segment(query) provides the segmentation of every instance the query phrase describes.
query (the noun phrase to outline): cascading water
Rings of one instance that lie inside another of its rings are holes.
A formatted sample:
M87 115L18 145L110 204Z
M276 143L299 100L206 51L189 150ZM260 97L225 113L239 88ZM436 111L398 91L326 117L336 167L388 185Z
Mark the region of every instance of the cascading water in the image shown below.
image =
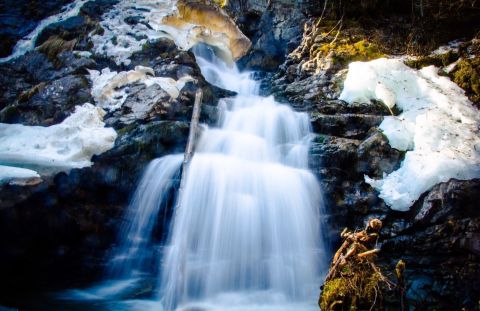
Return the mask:
M175 182L179 177L179 170L183 159L181 155L169 155L152 161L148 166L134 195L131 203L126 213L125 217L128 221L125 227L121 229L120 241L120 245L112 257L111 263L108 268L109 278L117 279L121 278L130 277L136 274L150 269L152 262L153 249L155 245L152 240L152 234L157 221L159 212L162 211L164 206L169 203L169 195L172 193Z
M217 86L238 92L237 96L223 101L224 112L220 128L207 129L203 132L189 166L184 188L173 220L171 236L162 265L159 295L166 310L198 308L217 310L237 309L241 310L260 309L262 305L276 310L297 309L302 305L314 308L325 256L321 238L320 218L321 198L320 189L315 177L308 170L308 147L310 136L309 120L307 114L295 112L287 106L276 103L272 97L258 97L258 84L245 73L239 73L235 66L230 68L206 50L197 48L195 52L199 64L206 79Z
M128 223L122 230L119 246L112 257L109 272L109 282L76 295L82 299L106 299L110 301L130 297L141 279L155 278L155 301L145 300L126 301L128 310L276 310L315 310L321 273L325 271L326 256L322 238L321 217L322 201L318 181L308 169L308 152L311 135L309 119L306 114L293 111L289 106L276 103L273 97L262 97L258 95L259 84L246 73L240 73L234 65L230 67L221 60L207 46L198 46L193 49L205 79L219 87L237 92L237 96L222 100L219 104L222 118L218 127L204 129L197 144L195 153L189 164L183 187L176 204L167 245L160 251L156 251L159 239L154 237L158 216L167 202L179 173L183 155L173 155L154 160L147 169L140 183L125 217ZM118 311L118 304L109 307Z

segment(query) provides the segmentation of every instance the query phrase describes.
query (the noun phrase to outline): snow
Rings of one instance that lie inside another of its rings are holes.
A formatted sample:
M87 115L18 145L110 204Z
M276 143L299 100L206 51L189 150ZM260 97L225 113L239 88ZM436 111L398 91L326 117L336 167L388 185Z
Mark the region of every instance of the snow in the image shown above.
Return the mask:
M64 171L68 171L73 168L80 168L92 166L91 157L102 153L112 148L117 135L114 129L104 127L103 117L105 113L102 109L88 103L76 107L75 112L59 124L47 127L35 126L27 126L19 124L8 124L0 123L0 183L4 183L16 178L29 178L52 174Z
M129 58L133 53L140 51L147 42L156 40L160 38L172 39L180 50L188 50L198 43L203 42L216 47L226 60L232 58L231 44L227 29L217 30L183 21L176 21L172 24L165 24L166 16L171 19L179 14L176 0L137 0L134 5L129 1L122 0L110 10L103 15L100 24L105 31L101 35L97 34L91 35L91 39L94 44L93 50L97 54L113 58L118 65L123 64L128 66L131 62ZM128 17L138 17L141 21L134 23L128 23Z
M157 84L173 98L177 98L181 90L187 82L195 80L188 75L181 78L177 81L171 78L163 77L155 77L153 68L141 66L136 66L134 70L118 72L112 71L108 68L104 68L101 72L94 70L89 70L90 76L92 83L92 95L96 101L97 105L107 110L112 111L120 108L128 96L128 85L135 83L144 83L147 87L152 85Z
M35 171L28 169L15 167L7 166L0 165L0 185L16 180L26 180L34 178L40 178L40 175Z
M77 16L81 8L88 0L76 0L71 3L63 7L60 13L50 16L39 23L35 29L22 39L18 41L13 50L12 54L6 57L0 59L0 63L6 62L12 59L14 59L34 49L36 40L43 30L50 25L55 23L64 21L70 17Z
M406 152L405 158L399 169L377 181L365 176L365 180L380 192L380 197L393 209L403 211L409 210L412 205L422 194L438 183L447 181L452 178L464 180L480 177L480 137L479 132L480 114L465 95L463 90L447 78L438 75L438 69L432 66L417 71L406 66L402 61L393 59L380 59L368 62L355 62L350 64L348 73L340 99L350 102L368 102L373 99L384 101L387 106L395 105L403 112L398 116L387 116L379 127L387 137L392 147Z

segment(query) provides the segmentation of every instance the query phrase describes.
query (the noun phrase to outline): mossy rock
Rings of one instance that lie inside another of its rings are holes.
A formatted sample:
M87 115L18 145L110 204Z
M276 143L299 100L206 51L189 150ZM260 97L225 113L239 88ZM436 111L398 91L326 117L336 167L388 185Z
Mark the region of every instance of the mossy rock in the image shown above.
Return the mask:
M466 91L466 93L470 98L476 105L478 107L480 103L480 58L474 58L470 59L463 59L459 61L454 72L451 75L452 80L462 88Z
M367 262L363 263L349 263L342 268L340 276L326 281L323 287L319 301L319 305L322 311L352 310L381 310L381 295L384 290L380 274L373 270Z
M458 54L451 51L443 54L423 56L410 60L406 61L405 64L410 67L416 69L420 69L424 67L433 65L439 67L443 67L448 65L452 63L458 59Z
M350 40L346 40L343 42L337 42L324 44L317 49L321 55L325 57L330 55L334 63L339 64L347 64L354 61L369 61L375 59L380 58L385 56L381 51L379 46L364 39L353 43L347 42Z
M53 35L46 41L37 47L38 51L46 55L49 60L57 66L61 65L59 61L57 56L62 52L67 51L72 51L77 43L77 39L73 39L68 41L63 39L59 36Z

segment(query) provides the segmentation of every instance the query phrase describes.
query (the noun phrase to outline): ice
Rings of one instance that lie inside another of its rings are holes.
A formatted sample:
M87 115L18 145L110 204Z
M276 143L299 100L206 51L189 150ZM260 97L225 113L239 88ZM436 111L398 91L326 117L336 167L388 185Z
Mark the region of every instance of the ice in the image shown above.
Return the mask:
M76 107L75 112L59 124L47 127L35 126L27 126L19 124L8 124L0 123L0 178L0 182L6 182L15 178L26 178L52 174L62 171L68 171L73 168L82 168L92 165L91 157L102 153L112 148L117 135L114 129L104 127L103 117L105 113L102 109L87 103Z
M92 34L91 38L94 45L93 51L97 54L113 58L117 64L130 65L129 57L134 53L141 50L149 42L162 38L172 39L180 50L187 50L201 42L216 47L218 53L226 60L230 61L239 57L239 53L247 52L241 42L249 41L230 20L226 14L214 14L212 18L206 18L207 25L203 25L198 21L198 25L193 21L187 21L180 15L176 0L138 0L133 3L125 0L119 2L110 10L103 15L100 24L105 31L101 34ZM128 18L133 16L139 17L139 21L135 23L129 23ZM190 17L197 16L196 14L189 14Z
M88 0L76 0L62 8L62 11L59 13L51 16L41 21L33 31L23 38L17 42L13 50L12 54L6 57L0 59L0 63L6 62L12 59L14 59L24 54L29 51L34 49L37 38L46 27L54 23L61 22L71 17L78 15L81 8Z
M350 102L368 102L373 99L383 101L389 107L397 106L402 112L399 116L387 116L379 127L388 138L391 146L402 151L407 151L400 168L380 180L374 180L366 176L365 180L380 192L380 196L392 209L406 211L426 191L438 183L447 181L452 178L464 180L480 177L480 142L479 131L480 113L465 96L464 91L449 79L438 75L438 69L432 66L417 71L406 66L402 61L384 58L368 62L354 62L349 65L349 70L340 99Z
M37 172L29 169L14 167L0 165L0 185L11 181L18 180L27 180L33 178L39 178L40 176Z
M118 72L112 71L108 68L104 68L101 72L94 70L89 70L90 78L93 84L92 90L92 94L98 106L111 111L120 108L125 101L128 95L127 90L127 86L134 83L144 83L147 87L156 84L158 85L173 98L177 98L181 90L187 82L195 80L188 75L181 78L177 81L171 78L163 77L155 77L153 69L148 67L140 66L136 66L134 70Z

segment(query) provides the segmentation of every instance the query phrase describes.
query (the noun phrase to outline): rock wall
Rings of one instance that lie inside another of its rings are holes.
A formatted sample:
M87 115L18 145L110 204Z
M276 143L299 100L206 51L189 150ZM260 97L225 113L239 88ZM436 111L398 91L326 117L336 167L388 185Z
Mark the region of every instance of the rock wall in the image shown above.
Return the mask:
M345 18L341 31L334 30L338 19L333 21L326 18L318 28L318 37L312 29L320 13L315 18L308 19L301 43L294 52L287 55L278 69L264 79L265 93L273 93L278 100L288 103L297 109L309 112L313 129L317 134L310 151L310 166L320 180L327 207L327 222L332 249L338 249L339 234L344 227L355 228L364 228L369 218L380 218L384 224L381 237L379 259L384 269L394 275L395 264L402 258L406 263L406 293L408 304L412 310L478 310L480 258L478 251L479 220L480 212L475 206L475 200L480 194L480 179L464 181L453 179L435 186L423 194L408 212L392 211L364 180L364 175L380 177L399 168L405 154L391 147L387 139L378 128L385 116L400 113L395 110L391 113L383 103L377 102L348 104L338 99L346 73L346 64L352 60L367 60L379 57L384 53L394 51L381 48L371 53L361 48L359 43L370 49L373 45L363 43L373 39L362 24ZM400 302L390 297L383 303L390 310L400 310Z
M102 14L114 5L116 1L102 0L85 3L79 15L47 27L38 38L37 47L47 42L53 43L45 49L39 48L0 66L0 122L47 126L60 123L74 111L75 106L88 102L93 103L91 71L107 68L121 72L132 70L137 66L149 67L155 77L178 79L188 76L192 77L180 90L178 96L172 96L159 85L132 82L119 87L125 91L125 98L119 109L108 109L103 121L115 130L118 136L112 149L92 158L93 166L43 177L43 183L27 186L5 184L0 186L0 269L0 300L2 305L13 303L18 306L28 302L24 298L30 291L49 290L80 286L102 277L108 249L115 243L117 230L123 221L122 216L144 168L153 159L167 154L184 153L196 89L202 88L204 93L201 121L210 125L217 121L217 103L219 98L232 94L208 84L203 77L192 53L179 50L172 40L160 39L151 41L130 57L131 63L127 66L117 66L113 59L92 53L91 32L103 32L98 20ZM63 44L70 40L75 42L66 48ZM167 228L159 228L160 232L167 232ZM172 214L168 210L166 217Z

